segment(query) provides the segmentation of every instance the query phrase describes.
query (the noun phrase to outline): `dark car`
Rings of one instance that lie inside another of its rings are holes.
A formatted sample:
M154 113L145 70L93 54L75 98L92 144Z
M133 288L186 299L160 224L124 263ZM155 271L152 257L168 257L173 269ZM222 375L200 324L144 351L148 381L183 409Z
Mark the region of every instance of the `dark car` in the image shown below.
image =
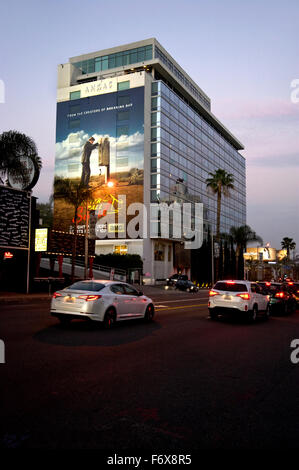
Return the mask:
M277 291L276 290L283 284L281 283L269 281L257 281L257 284L262 288L263 292L269 295Z
M174 274L168 278L166 280L168 286L175 286L178 280L188 280L188 276L187 275L183 275L176 273Z
M295 311L297 306L296 300L293 295L288 285L283 284L278 287L275 290L270 296L270 300L269 304L270 308L270 313L272 314L276 313L281 314L286 314L291 313Z
M296 301L297 307L299 307L299 282L291 281L290 281L286 283L286 284L289 290L292 294Z
M181 290L189 292L198 292L199 288L193 283L189 280L178 279L176 283L175 288Z

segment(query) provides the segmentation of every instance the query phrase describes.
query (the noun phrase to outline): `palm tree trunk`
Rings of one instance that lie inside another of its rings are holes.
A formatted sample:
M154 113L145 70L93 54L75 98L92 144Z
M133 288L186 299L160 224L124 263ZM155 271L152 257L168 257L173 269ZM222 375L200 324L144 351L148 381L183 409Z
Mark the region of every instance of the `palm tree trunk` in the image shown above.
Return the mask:
M238 280L239 276L239 265L240 249L240 245L237 245L236 250L236 277Z
M222 192L218 191L217 196L217 216L216 233L216 238L219 243L220 235L220 225L221 207L221 193Z

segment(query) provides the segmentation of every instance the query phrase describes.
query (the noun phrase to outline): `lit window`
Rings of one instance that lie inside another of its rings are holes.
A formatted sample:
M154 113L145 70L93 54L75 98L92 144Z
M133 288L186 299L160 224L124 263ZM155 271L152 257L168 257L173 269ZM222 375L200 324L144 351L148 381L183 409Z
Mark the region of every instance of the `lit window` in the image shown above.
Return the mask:
M127 254L128 250L128 246L126 245L115 245L114 248L114 253L119 254Z

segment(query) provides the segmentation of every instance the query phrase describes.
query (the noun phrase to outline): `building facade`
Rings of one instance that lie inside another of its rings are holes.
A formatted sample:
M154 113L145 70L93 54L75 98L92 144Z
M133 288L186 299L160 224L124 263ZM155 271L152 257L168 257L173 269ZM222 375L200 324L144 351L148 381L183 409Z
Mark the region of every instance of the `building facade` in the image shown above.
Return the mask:
M234 175L234 188L228 197L222 198L221 231L226 232L232 227L246 224L246 183L244 158L239 152L244 147L219 121L212 113L210 99L158 42L153 38L135 43L71 58L68 63L59 65L58 70L56 160L55 176L88 183L94 190L93 202L89 208L97 218L97 231L96 253L137 253L143 258L145 279L150 282L165 278L179 268L189 273L190 263L190 250L184 250L182 238L175 240L170 237L162 237L159 231L155 236L150 236L151 227L150 204L157 203L187 202L193 205L197 202L203 203L205 233L209 228L215 232L217 204L216 197L207 190L205 181L209 173L221 168ZM131 213L122 221L116 220L115 224L100 223L105 210L105 202L111 202L117 219L121 202L120 195L125 195L127 208L131 203L140 202L148 209L146 221L148 237L127 238L126 224L134 217ZM58 225L68 231L70 223L70 208L55 200L55 219ZM83 231L86 218L83 208L79 220ZM109 237L110 228L116 230L114 238ZM107 183L111 179L114 183L110 189Z

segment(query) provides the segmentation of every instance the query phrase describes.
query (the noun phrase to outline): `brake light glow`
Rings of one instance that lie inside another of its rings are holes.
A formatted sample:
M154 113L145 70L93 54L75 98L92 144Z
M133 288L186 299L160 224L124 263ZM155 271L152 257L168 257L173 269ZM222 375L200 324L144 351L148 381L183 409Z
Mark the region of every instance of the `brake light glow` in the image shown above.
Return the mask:
M227 284L235 284L235 281L226 281Z
M271 287L271 282L266 282L265 285L269 287L270 285Z
M209 292L209 296L212 297L218 295L219 295L219 293L215 291L211 290Z
M284 298L285 297L285 293L283 292L279 292L275 294L275 297L278 298Z
M237 294L237 296L242 298L244 300L250 300L250 294L248 293L244 293L240 294Z
M100 295L81 295L77 298L82 299L86 301L93 301L97 300L103 296Z
M294 282L288 282L288 285L294 285Z
M56 297L60 297L63 295L58 292L55 292L52 297L53 298L55 299Z

